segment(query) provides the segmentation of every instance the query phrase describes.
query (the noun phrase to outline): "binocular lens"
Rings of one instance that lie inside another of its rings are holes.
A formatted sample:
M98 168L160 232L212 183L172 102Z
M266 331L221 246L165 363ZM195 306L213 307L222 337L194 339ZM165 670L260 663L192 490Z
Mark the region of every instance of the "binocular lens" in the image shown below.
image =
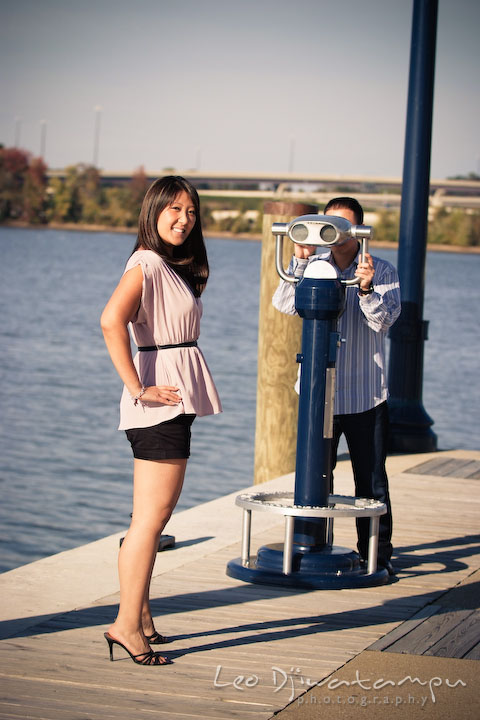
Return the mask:
M303 224L299 223L299 224L293 226L291 230L291 235L292 239L296 242L302 242L306 240L308 236L308 228Z
M324 225L320 230L320 236L323 242L327 244L332 244L336 241L337 237L337 233L336 228L332 225Z

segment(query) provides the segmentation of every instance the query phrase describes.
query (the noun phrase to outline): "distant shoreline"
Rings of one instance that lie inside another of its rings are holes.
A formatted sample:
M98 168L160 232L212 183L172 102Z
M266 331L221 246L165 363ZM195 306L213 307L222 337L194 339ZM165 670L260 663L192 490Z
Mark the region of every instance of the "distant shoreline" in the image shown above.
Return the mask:
M103 232L136 235L138 229L130 227L116 227L91 224L93 225L74 223L51 223L47 225L34 225L20 221L0 222L0 227L5 227L44 230L63 230L83 232ZM257 242L262 241L262 235L258 233L243 233L236 234L231 232L211 231L204 231L205 238L218 238ZM474 246L445 245L437 244L427 244L427 250L432 251L452 252L474 254L480 254L480 246ZM398 243L381 242L373 240L370 244L372 248L398 249Z

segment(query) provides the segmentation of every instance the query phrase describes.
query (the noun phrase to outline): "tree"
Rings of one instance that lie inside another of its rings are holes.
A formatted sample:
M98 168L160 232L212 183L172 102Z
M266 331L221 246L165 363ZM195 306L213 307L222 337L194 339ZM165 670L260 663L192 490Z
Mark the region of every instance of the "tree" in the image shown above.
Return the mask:
M133 172L129 187L129 199L128 208L130 216L127 225L136 225L137 223L144 197L149 185L148 179L143 166L141 166Z
M381 210L378 214L378 218L374 230L374 239L381 242L385 242L394 243L398 242L399 236L399 229L400 215L398 211Z
M88 165L77 165L77 182L79 201L81 208L81 222L88 224L94 224L100 221L101 210L103 203L103 193L100 184L100 175L98 170L94 166Z
M23 187L23 206L22 219L33 224L42 223L46 223L47 191L47 178L46 173L47 167L42 158L33 158L26 172Z
M13 219L21 219L23 212L23 188L25 177L29 167L30 159L30 154L26 151L15 148L2 148L0 150L0 220Z
M54 178L51 185L52 195L52 203L49 213L49 219L58 222L65 222L93 224L99 222L103 198L103 194L101 189L99 172L94 166L79 164L74 166L66 167L65 179Z
M435 244L444 244L467 247L480 245L480 213L473 213L469 214L462 210L456 209L449 211L444 208L437 210L434 220L429 224L428 237L428 242Z
M70 166L65 169L65 179L54 178L51 183L51 206L48 213L48 220L61 223L66 222L79 222L81 215L81 208L78 189L78 171L76 166Z

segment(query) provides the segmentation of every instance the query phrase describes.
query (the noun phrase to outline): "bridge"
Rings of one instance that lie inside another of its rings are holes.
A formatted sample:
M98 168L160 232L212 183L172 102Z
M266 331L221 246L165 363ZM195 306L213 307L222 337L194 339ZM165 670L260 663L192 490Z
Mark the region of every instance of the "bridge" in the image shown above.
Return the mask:
M211 196L222 197L255 197L274 200L288 200L324 203L334 194L353 194L365 205L377 208L385 207L396 208L400 207L402 186L402 179L382 176L316 174L293 172L282 173L256 172L208 172L191 169L164 168L157 172L146 172L147 179L151 182L155 179L167 174L181 175L191 181L203 197ZM430 206L435 207L459 207L469 209L480 209L480 180L458 179L430 179ZM124 185L129 183L135 173L100 170L101 183L106 186ZM48 177L65 178L66 169L48 170Z

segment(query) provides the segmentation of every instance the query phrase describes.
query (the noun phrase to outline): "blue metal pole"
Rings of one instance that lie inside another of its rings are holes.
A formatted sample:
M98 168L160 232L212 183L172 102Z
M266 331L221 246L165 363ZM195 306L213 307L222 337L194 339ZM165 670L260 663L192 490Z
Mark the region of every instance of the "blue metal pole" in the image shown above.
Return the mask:
M423 320L424 285L428 220L430 167L436 39L438 0L414 0L412 27L408 100L398 258L398 267L402 296L402 313L390 332L389 385L390 394L389 405L391 431L390 450L401 452L425 452L436 450L436 434L430 429L433 422L423 407L422 400L424 342L427 338L428 322Z
M336 331L337 319L343 310L345 302L345 289L339 280L324 280L304 278L296 286L295 305L299 316L303 318L302 343L302 353L298 359L301 364L301 381L299 405L294 500L296 505L327 506L330 490L331 450L332 436L325 432L329 414L333 415L333 407L329 406L327 393L334 383L334 378L328 379L335 365L339 336ZM326 545L326 521L322 519L296 519L295 525L294 543L310 551L317 550Z

